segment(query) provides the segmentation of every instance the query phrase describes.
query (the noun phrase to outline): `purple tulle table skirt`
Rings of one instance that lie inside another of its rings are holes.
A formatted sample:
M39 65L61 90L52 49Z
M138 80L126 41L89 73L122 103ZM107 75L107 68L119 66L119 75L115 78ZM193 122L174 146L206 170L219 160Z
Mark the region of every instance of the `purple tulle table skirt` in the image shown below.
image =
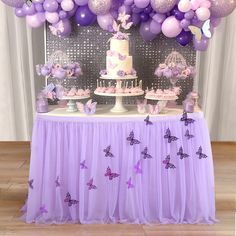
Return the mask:
M128 117L72 117L37 115L33 131L28 194L27 202L23 208L24 212L24 219L28 224L33 222L49 224L54 223L80 223L84 224L97 223L148 223L174 224L187 223L191 224L200 223L210 224L215 222L214 176L212 154L207 126L202 112L190 114L181 121L182 115L166 116L151 116L149 122L144 120L146 116Z

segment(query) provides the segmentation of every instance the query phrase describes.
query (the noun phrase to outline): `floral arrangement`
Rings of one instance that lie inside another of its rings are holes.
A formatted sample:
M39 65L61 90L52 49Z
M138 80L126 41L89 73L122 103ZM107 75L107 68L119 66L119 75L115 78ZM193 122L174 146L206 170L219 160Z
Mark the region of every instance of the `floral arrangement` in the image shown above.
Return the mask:
M39 76L50 76L61 80L67 78L74 77L78 77L83 74L81 68L80 64L77 62L73 63L72 63L65 65L60 64L56 63L47 63L43 65L36 65L36 71Z

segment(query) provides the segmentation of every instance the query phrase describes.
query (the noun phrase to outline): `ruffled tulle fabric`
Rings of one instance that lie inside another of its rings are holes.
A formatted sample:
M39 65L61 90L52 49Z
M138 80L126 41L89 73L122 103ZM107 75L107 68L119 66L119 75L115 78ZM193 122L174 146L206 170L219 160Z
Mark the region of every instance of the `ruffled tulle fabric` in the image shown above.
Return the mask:
M202 113L195 113L188 115L196 121L186 126L180 120L181 116L162 116L150 117L151 125L146 125L143 117L135 117L131 118L125 117L110 118L80 117L54 117L38 115L35 122L33 132L29 181L31 181L29 188L27 202L25 206L23 219L28 223L60 224L65 223L79 223L84 224L107 223L152 224L211 224L215 222L214 176L212 154L207 126ZM170 143L165 137L168 127L172 135L179 139ZM142 143L131 145L127 139L132 131L134 132L134 138ZM176 168L167 169L163 162L169 154L171 162ZM120 175L111 180L105 175L108 167L115 173ZM180 146L189 157L181 159L178 154ZM199 159L197 152L200 146L207 158ZM110 151L115 157L106 157L104 150L111 145ZM148 154L153 157L144 159L141 152L148 147ZM88 182L92 179L96 188L89 190ZM135 165L140 161L141 173L136 173ZM187 128L194 137L189 139L185 136ZM71 197L71 207L65 199L68 193ZM129 189L127 183L130 179L132 185Z

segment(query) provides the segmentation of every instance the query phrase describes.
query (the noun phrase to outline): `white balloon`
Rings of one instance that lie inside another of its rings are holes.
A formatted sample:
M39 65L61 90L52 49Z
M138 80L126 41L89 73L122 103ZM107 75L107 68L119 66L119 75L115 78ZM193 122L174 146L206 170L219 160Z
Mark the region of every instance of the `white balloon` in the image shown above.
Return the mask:
M54 12L50 13L52 12L45 12L45 17L48 22L54 24L58 22L59 21L59 17L58 13Z
M191 2L188 0L181 0L178 5L178 9L182 12L189 12L187 11L191 10Z
M74 2L71 0L63 0L61 3L61 8L65 11L69 11L73 10L74 6Z
M211 14L209 9L204 7L201 7L196 10L196 14L199 20L201 21L205 21L209 19Z

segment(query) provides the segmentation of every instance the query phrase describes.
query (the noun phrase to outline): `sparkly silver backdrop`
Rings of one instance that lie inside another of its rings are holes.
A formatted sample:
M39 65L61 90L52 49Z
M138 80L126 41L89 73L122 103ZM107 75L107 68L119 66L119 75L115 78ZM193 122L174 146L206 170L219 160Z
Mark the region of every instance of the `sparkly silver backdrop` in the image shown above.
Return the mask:
M47 26L46 35L46 59L48 59L51 54L57 50L61 50L67 53L72 61L77 61L81 62L82 68L84 75L79 78L78 80L64 81L64 85L68 87L76 85L83 88L88 87L94 91L96 87L97 79L99 79L99 73L101 69L105 69L105 61L106 51L109 50L109 45L108 41L111 36L111 34L102 30L99 26L83 27L78 27L74 24L72 35L68 38L59 38L51 34ZM154 72L159 63L164 62L166 56L174 49L180 52L185 57L188 64L195 65L196 59L196 52L193 50L192 45L185 47L179 46L175 39L168 39L161 34L153 41L149 43L144 42L139 33L138 28L134 28L131 30L130 43L130 53L133 57L134 67L137 71L139 79L143 79L143 88L149 87L153 86L157 88L169 88L170 85L168 80L164 78L158 79L154 76ZM187 93L192 90L193 84L193 79L191 78L184 81L180 81L176 84L181 86L183 91L178 101L179 105L185 98ZM93 98L101 104L109 104L114 103L114 98L102 97L94 95ZM135 102L135 98L126 98L124 103L131 104Z

